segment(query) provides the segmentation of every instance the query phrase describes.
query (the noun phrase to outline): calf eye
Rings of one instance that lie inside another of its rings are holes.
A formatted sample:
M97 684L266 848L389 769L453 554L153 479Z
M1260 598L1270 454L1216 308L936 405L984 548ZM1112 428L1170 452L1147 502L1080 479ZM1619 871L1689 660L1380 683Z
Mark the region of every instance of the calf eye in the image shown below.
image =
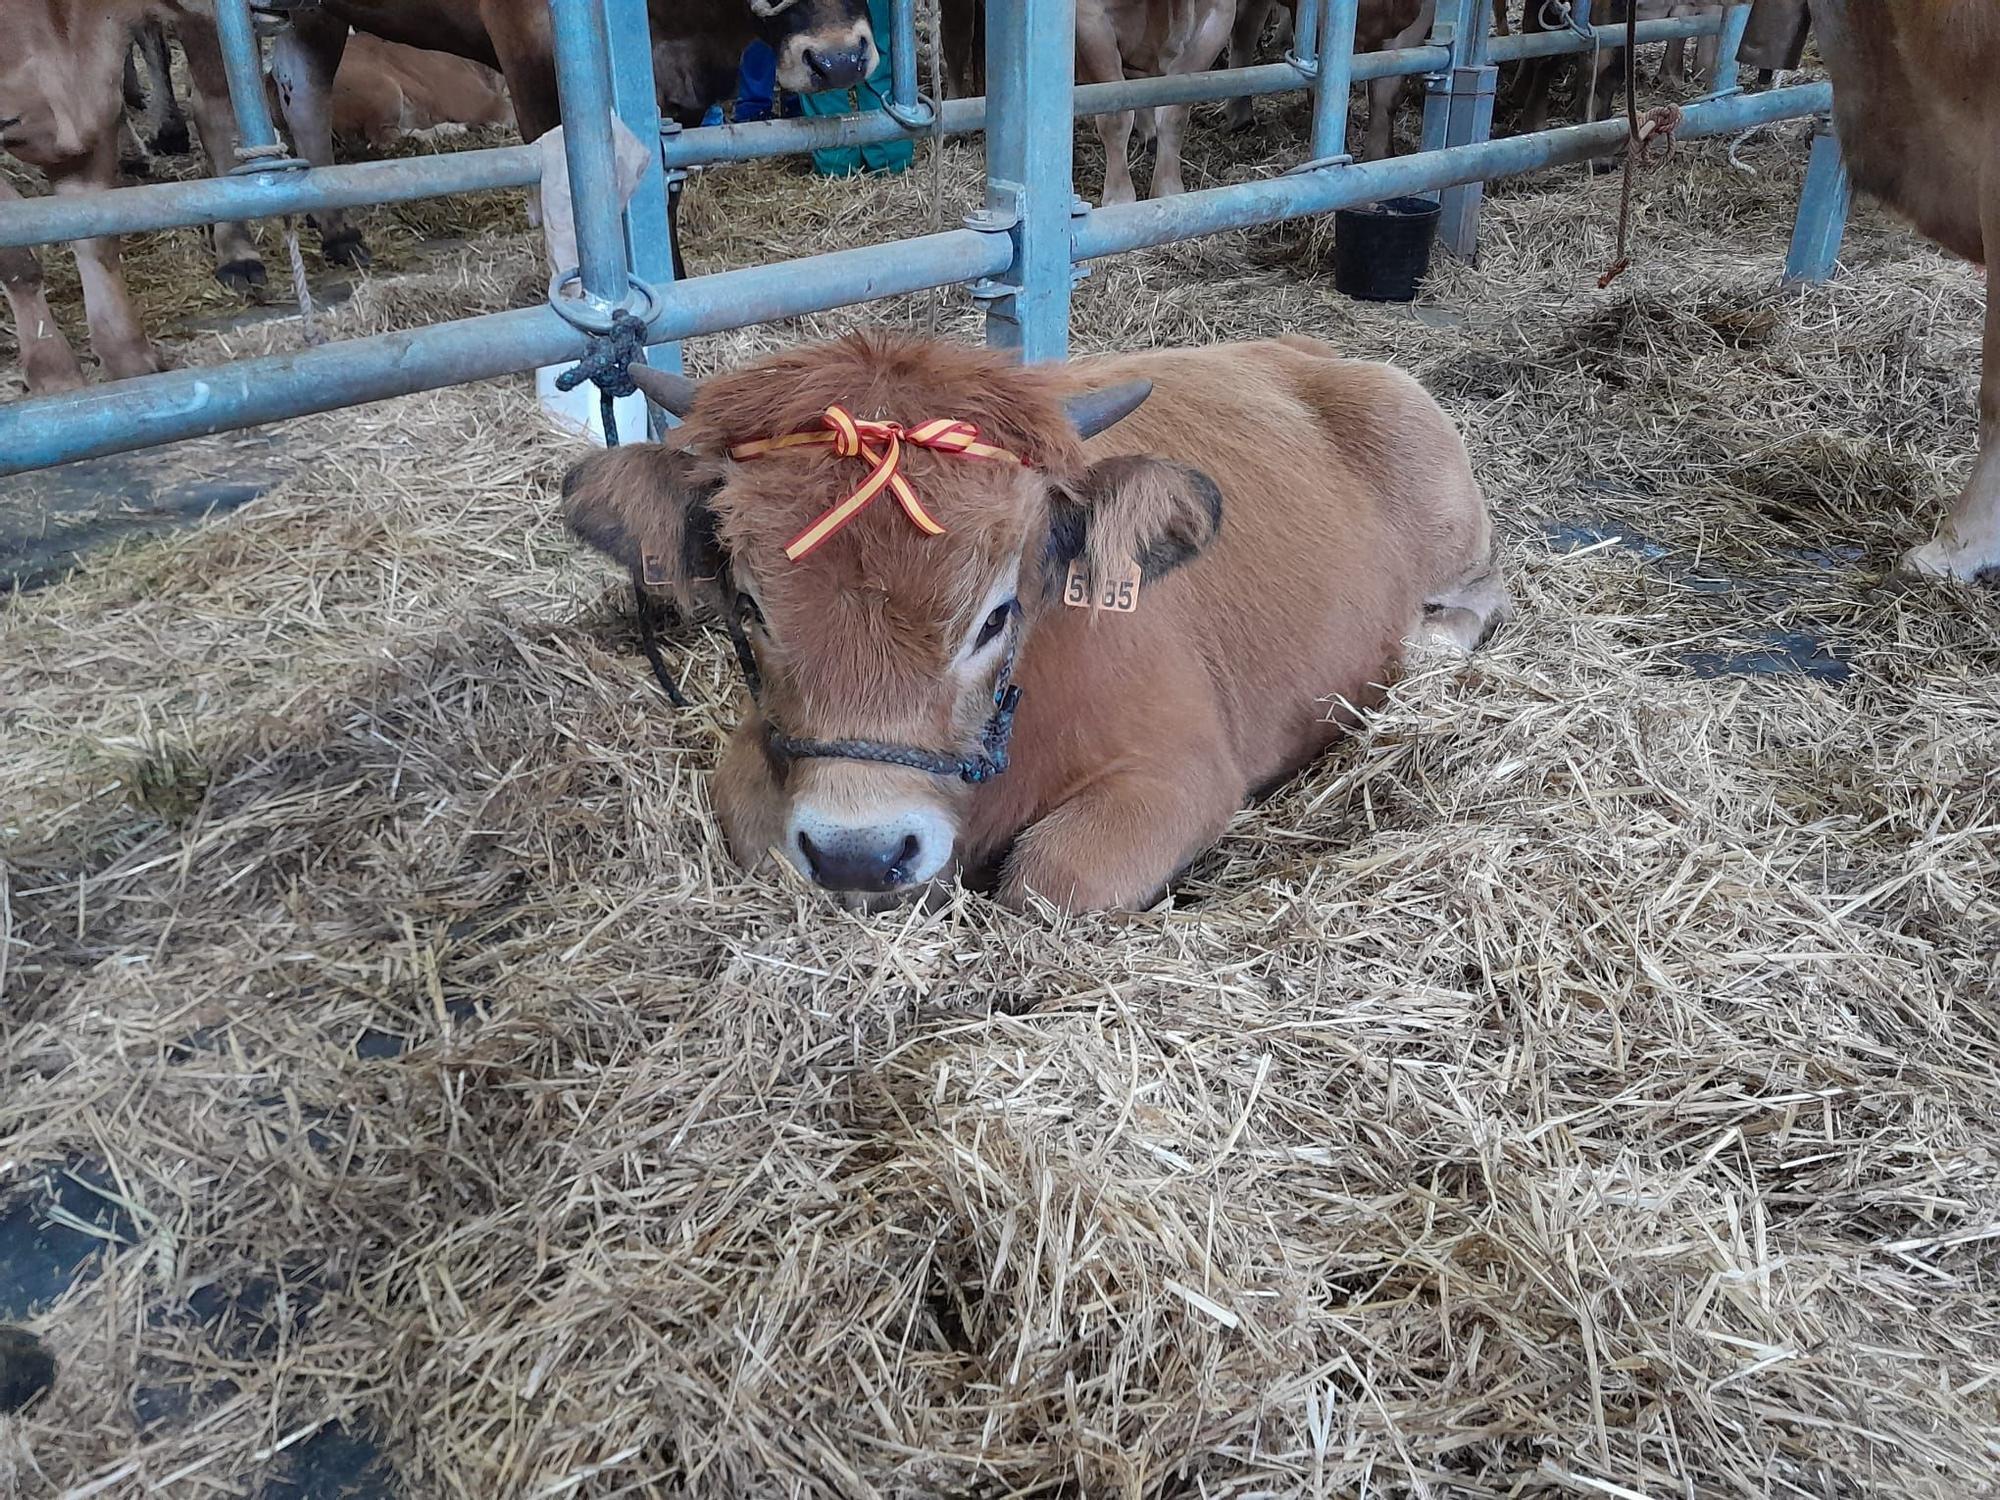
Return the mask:
M986 618L975 641L974 650L981 649L998 637L1008 624L1016 603L1010 600L993 609Z
M755 601L746 593L738 593L735 603L737 617L740 623L746 626L756 625L761 627L763 620L761 612Z

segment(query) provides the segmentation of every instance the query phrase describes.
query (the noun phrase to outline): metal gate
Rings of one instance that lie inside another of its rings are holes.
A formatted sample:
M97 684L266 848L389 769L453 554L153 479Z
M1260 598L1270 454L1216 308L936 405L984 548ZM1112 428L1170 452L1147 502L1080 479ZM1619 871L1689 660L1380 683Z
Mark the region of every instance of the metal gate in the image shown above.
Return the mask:
M1094 258L1394 197L1437 192L1445 247L1464 258L1475 254L1484 181L1608 154L1624 144L1626 123L1610 120L1496 140L1489 137L1499 62L1625 46L1624 26L1590 27L1587 0L1573 0L1567 29L1492 36L1489 0L1440 0L1433 34L1417 48L1353 54L1357 0L1298 0L1294 48L1283 63L1074 88L1074 0L987 0L986 97L932 102L916 91L915 0L893 0L891 108L863 115L680 129L658 115L646 0L550 0L580 266L557 279L582 289L547 304L218 365L164 373L0 405L0 475L577 360L621 309L645 321L649 362L678 370L680 339L931 288L965 283L984 304L988 340L1037 361L1065 357L1075 267ZM954 230L674 281L666 204L667 178L688 168L917 135L985 133L985 204ZM394 202L538 183L540 154L530 145L313 169L286 157L268 108L248 0L214 0L240 138L237 170L214 178L23 202L0 210L0 248ZM1276 177L1096 209L1073 195L1074 117L1306 89L1314 91L1310 140L1298 165ZM1830 84L1814 83L1745 94L1736 87L1736 54L1751 7L1739 4L1705 14L1639 23L1639 43L1718 35L1715 91L1685 109L1680 138L1731 134L1768 121L1821 116L1786 268L1793 280L1829 275L1848 207L1846 175L1829 128ZM1426 88L1420 152L1371 163L1353 163L1343 147L1351 82L1420 75ZM643 140L660 143L628 207L621 210L613 175L613 115Z

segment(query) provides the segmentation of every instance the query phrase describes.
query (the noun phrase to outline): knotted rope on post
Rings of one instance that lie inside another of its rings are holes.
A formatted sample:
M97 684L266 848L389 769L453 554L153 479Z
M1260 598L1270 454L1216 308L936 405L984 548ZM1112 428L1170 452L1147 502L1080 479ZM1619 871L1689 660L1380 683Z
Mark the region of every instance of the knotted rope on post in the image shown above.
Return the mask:
M1642 121L1637 110L1635 95L1637 70L1636 47L1637 4L1632 0L1627 9L1625 59L1625 96L1628 132L1623 168L1615 257L1597 281L1600 289L1605 288L1629 267L1630 260L1627 249L1632 188L1637 167L1663 161L1672 154L1674 133L1682 122L1682 110L1672 103L1650 109Z
M589 352L573 367L556 378L557 389L568 393L588 379L597 385L606 447L614 448L619 445L614 402L635 393L638 388L629 371L633 360L642 358L647 324L625 308L618 308L612 312L610 328L604 332L588 331Z

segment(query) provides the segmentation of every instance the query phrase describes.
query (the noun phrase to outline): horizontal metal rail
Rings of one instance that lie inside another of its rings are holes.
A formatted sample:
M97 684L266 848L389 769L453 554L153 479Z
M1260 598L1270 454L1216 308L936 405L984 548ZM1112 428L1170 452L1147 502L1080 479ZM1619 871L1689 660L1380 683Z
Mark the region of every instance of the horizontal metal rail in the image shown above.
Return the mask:
M0 405L0 475L528 370L582 356L585 338L545 306L326 345L302 352L168 373ZM1569 163L1618 150L1626 135L1623 121L1606 121L1358 165L1345 165L1092 211L1073 222L1072 258L1080 261L1367 202ZM1011 265L1013 250L1006 233L959 230L694 278L666 289L648 341L663 342L999 274ZM1689 138L1731 133L1770 121L1821 114L1831 108L1831 85L1816 83L1688 105L1677 134Z
M0 476L518 372L580 358L587 350L584 336L545 305L335 343L293 353L176 371L0 405ZM662 314L651 324L650 341L665 342L996 275L1011 265L1013 250L1007 233L962 229L708 275L675 284L661 293Z
M1538 32L1518 32L1506 37L1493 36L1488 47L1489 62L1497 63L1595 50L1610 51L1624 48L1627 30L1621 22L1593 27L1594 43L1567 29ZM1727 13L1719 10L1693 16L1643 21L1636 25L1638 45L1721 34Z
M1095 210L1077 221L1072 231L1073 256L1082 261L1226 231L1580 161L1620 150L1628 133L1622 118L1360 164L1339 166ZM1675 134L1679 139L1728 134L1770 121L1815 115L1831 108L1831 85L1821 82L1750 94L1739 94L1687 106Z
M479 191L533 186L539 179L540 154L531 146L514 146L312 169L123 187L95 194L35 198L0 209L0 248L35 246L85 238L419 200ZM906 129L883 110L826 119L792 119L698 128L670 133L662 143L667 170L793 155L833 147L879 143L905 136ZM1134 109L1224 101L1306 89L1311 79L1287 62L1253 67L1080 86L1073 91L1073 111L1079 118ZM1356 54L1351 81L1434 73L1450 65L1450 50L1438 45ZM1569 30L1492 39L1493 60L1586 51L1592 45ZM1639 42L1715 34L1721 27L1720 14L1640 23ZM939 128L949 135L984 131L987 101L978 97L944 102L939 108ZM1604 27L1596 33L1604 48L1623 47L1623 27Z

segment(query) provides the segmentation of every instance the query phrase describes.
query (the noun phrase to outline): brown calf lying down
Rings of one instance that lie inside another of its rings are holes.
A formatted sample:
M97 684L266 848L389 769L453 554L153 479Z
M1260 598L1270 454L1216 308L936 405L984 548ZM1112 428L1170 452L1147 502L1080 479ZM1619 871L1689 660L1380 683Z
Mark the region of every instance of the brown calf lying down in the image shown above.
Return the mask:
M1023 367L995 352L885 335L856 336L763 359L687 393L650 371L648 394L691 415L670 444L630 446L584 460L564 483L569 521L581 538L693 605L712 604L732 626L756 696L715 773L712 799L733 853L748 865L773 849L822 886L844 893L903 894L957 873L1018 906L1035 894L1069 910L1149 903L1250 797L1316 758L1380 693L1413 638L1431 634L1470 649L1504 613L1484 501L1452 424L1413 379L1300 338ZM877 467L814 441L731 457L760 440L818 434L832 407L909 426L957 418L1014 460L903 446L900 474L943 534L930 535L886 492L795 562L786 551ZM1021 694L1005 774L968 783L993 767L1010 671ZM1131 610L1068 606L1073 562L1076 594L1093 592Z
M511 122L512 114L502 78L495 70L468 59L382 40L364 32L349 38L334 80L331 103L333 132L338 139L363 141L377 150L390 146L401 134L446 125L499 125Z

